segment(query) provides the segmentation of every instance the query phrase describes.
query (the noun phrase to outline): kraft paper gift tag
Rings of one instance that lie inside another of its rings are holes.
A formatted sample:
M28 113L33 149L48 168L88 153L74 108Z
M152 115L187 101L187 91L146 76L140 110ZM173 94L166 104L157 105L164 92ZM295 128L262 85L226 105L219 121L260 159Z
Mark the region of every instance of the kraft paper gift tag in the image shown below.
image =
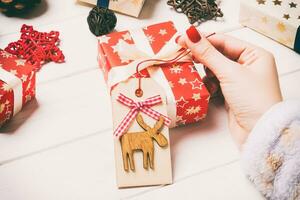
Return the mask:
M131 16L136 17L136 19L139 15L141 11L144 4L145 0L105 0L108 1L108 8L111 10L121 13ZM97 0L77 0L77 2L81 2L86 3L93 5L97 5Z
M139 186L155 185L172 184L172 171L170 151L169 128L159 120L155 120L139 110L138 117L133 119L127 130L121 138L114 137L115 160L117 184L119 188ZM135 91L138 87L138 79L130 79L125 82L120 83L113 89L111 97L112 99L113 123L113 129L115 130L130 111L129 107L120 103L117 99L120 93L131 99L135 102L143 101L148 98L158 95L162 98L162 103L150 107L154 110L167 117L166 97L163 90L155 81L150 78L143 78L141 81L141 88L143 91L143 96L138 98L135 94ZM133 150L132 157L130 161L128 152L135 148L143 148L143 150ZM148 130L153 133L146 132L145 126L148 126ZM122 152L122 148L125 156L126 161L123 159ZM134 170L133 170L130 162L134 162ZM153 156L151 154L151 148L153 144ZM156 134L155 139L149 135ZM151 164L151 155L153 158L153 162ZM158 143L159 143L165 147L160 147ZM143 160L143 154L147 156ZM157 132L154 130L160 128Z

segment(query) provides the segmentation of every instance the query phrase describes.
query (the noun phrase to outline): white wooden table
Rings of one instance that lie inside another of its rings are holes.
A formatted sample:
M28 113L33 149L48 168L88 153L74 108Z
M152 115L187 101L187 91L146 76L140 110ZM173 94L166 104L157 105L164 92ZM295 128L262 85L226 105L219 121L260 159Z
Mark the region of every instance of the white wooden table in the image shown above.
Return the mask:
M227 126L227 117L223 107L210 104L208 118L200 123L171 130L171 147L173 167L174 184L166 186L147 187L118 190L115 183L115 173L113 153L112 126L110 102L108 93L103 78L96 61L97 53L97 45L95 37L89 32L86 20L90 8L74 4L74 0L48 0L43 6L43 13L35 12L28 19L8 18L0 15L0 47L4 48L8 43L18 39L20 26L24 23L31 24L37 29L43 31L58 30L61 34L61 48L65 54L67 61L63 64L48 63L37 75L37 100L30 103L1 131L6 134L0 134L0 200L43 200L144 199L241 199L245 200L262 199L260 195L246 179L239 164L239 152L231 140ZM208 22L201 25L200 30L208 32L213 31L224 31L229 34L256 44L265 48L273 53L276 58L282 91L285 98L300 98L299 86L300 82L300 56L291 50L247 28L241 27L238 23L238 15L239 5L237 0L223 0L221 6L225 15L224 20L216 22ZM174 20L184 31L188 24L185 16L171 11L164 0L147 0L139 20L119 14L117 30L138 27L161 21Z

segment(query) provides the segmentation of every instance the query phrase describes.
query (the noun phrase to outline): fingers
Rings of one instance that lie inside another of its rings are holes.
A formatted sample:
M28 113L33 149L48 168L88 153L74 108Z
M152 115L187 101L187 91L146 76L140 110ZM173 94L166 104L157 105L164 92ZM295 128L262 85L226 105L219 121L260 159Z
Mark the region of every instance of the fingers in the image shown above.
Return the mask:
M211 42L212 45L226 56L231 59L237 61L238 61L241 56L245 50L250 49L258 48L246 42L232 37L227 35L219 34L215 34L208 38L209 42Z
M196 60L208 67L219 79L225 75L226 74L230 73L237 64L223 55L205 38L205 36L200 34L194 26L191 26L188 30L187 28L186 34L182 36L177 40L180 45L187 48L191 50L192 53Z

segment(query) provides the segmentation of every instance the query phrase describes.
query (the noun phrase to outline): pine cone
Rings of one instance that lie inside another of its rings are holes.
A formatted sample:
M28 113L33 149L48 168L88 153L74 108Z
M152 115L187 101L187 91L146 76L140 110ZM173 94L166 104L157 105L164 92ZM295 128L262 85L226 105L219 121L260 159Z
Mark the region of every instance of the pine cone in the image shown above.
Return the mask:
M3 12L5 15L10 16L17 15L28 11L35 6L35 5L40 3L42 1L40 0L0 0L0 12Z

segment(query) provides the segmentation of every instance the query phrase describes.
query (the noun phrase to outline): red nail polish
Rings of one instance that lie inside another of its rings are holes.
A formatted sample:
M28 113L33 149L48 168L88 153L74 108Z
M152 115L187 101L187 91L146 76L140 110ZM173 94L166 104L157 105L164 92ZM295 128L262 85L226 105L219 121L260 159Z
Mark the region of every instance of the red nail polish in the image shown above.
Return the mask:
M191 27L187 29L186 32L187 35L191 42L192 41L194 43L196 43L200 41L201 39L201 37L197 29L192 25L193 26L189 26Z
M180 35L176 37L175 42L178 43L178 41L181 36Z

